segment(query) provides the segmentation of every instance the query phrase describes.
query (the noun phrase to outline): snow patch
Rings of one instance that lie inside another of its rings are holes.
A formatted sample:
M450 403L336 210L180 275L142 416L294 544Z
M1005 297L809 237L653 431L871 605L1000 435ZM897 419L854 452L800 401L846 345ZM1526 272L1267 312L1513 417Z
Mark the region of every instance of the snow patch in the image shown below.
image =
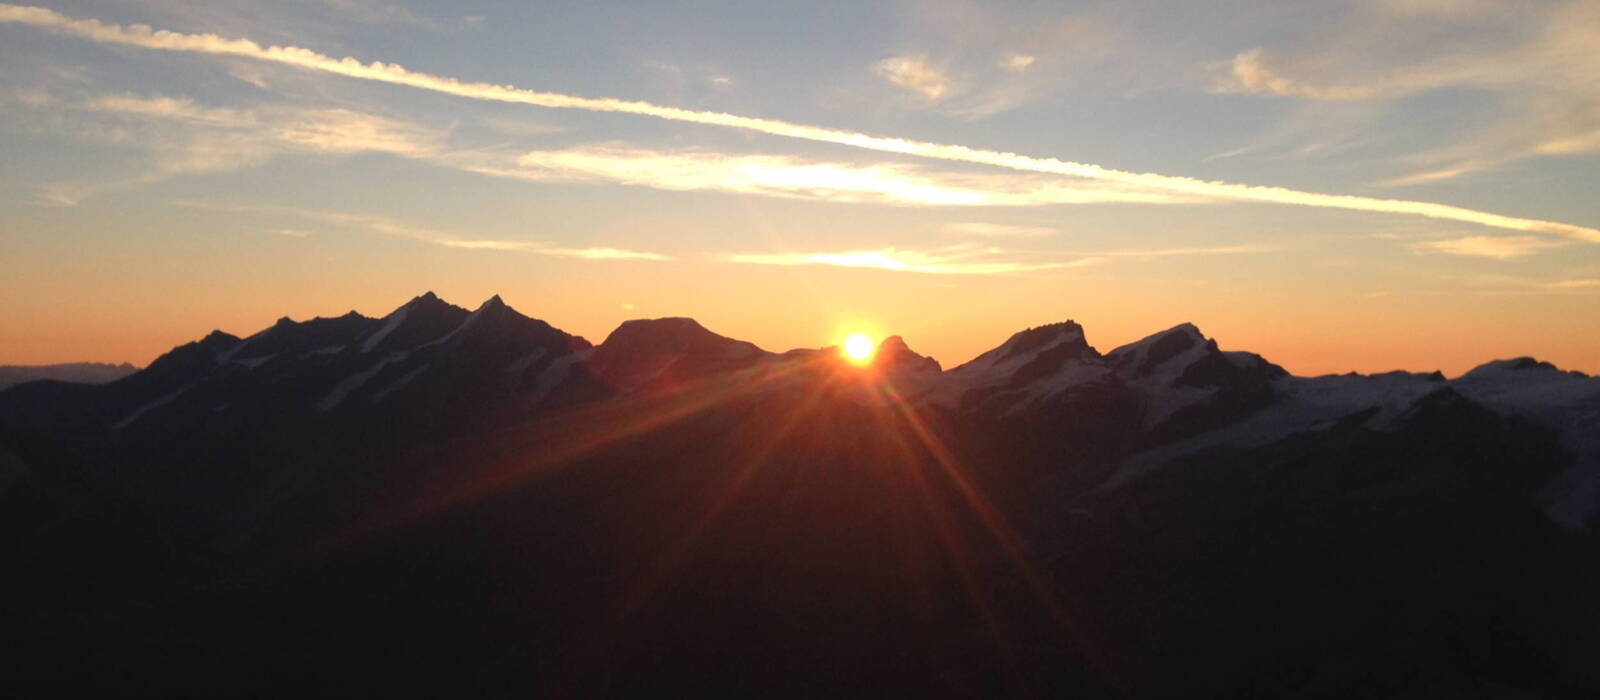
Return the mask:
M551 361L539 375L536 381L532 396L532 401L537 402L542 400L546 397L569 376L572 366L591 354L592 350L569 354Z
M405 320L410 309L409 305L401 307L389 315L384 325L377 330L362 343L361 348L362 353L370 352L374 349Z
M1520 367L1518 361L1499 361L1476 369L1451 383L1460 393L1502 415L1518 417L1553 431L1562 444L1575 458L1575 463L1544 488L1538 496L1552 520L1573 530L1586 531L1600 518L1600 378L1568 373L1549 367Z
M150 411L171 402L194 386L192 384L167 394L141 406L122 419L111 426L112 430L122 430Z
M1393 429L1401 416L1423 396L1445 387L1444 383L1420 374L1392 373L1380 375L1333 375L1313 378L1287 377L1276 382L1275 387L1280 397L1277 402L1227 427L1168 444L1127 458L1101 489L1112 489L1155 470L1179 457L1217 448L1246 449L1267 445L1297 433L1327 429L1343 417L1374 408L1379 410L1365 422L1368 427L1382 430Z
M380 402L393 393L402 389L408 385L418 376L428 369L429 365L425 364L422 366L414 369L392 382L386 387L373 395L372 402Z
M306 359L311 357L332 355L342 352L346 346L342 345L334 345L315 349L300 355L298 359Z
M388 365L406 358L407 353L390 353L368 369L346 377L335 384L328 394L318 402L318 409L322 412L330 411L340 405L350 393L358 389Z
M502 371L507 374L516 374L525 371L541 359L548 354L548 348L540 347L531 353L507 365Z
M253 370L277 356L277 352L268 355L252 358L236 360L232 360L231 364L239 365Z

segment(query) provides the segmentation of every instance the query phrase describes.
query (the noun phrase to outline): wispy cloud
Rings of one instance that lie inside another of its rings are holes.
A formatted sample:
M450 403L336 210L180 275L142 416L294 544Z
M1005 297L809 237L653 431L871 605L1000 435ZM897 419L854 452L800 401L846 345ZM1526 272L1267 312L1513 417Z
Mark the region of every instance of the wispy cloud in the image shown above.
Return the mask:
M1500 102L1501 117L1476 128L1452 144L1406 158L1410 172L1379 183L1390 187L1438 182L1524 158L1600 153L1600 100L1593 87L1600 78L1600 3L1592 0L1514 5L1486 0L1406 0L1402 2L1373 2L1355 6L1374 16L1343 31L1330 33L1319 46L1279 50L1251 49L1216 67L1215 90L1322 101L1378 101L1446 88L1466 88ZM1416 35L1415 41L1395 41L1407 31Z
M919 54L886 58L877 62L873 67L875 73L893 85L915 92L930 101L936 101L948 95L952 87L952 82L942 69L931 64L927 56Z
M177 205L190 208L229 212L244 215L293 218L413 240L456 249L524 252L538 255L593 260L622 260L667 261L675 258L664 254L609 247L568 247L541 241L474 238L404 223L388 217L288 207L254 205L236 206L194 201L178 201ZM305 236L310 234L297 229L278 229L273 232L285 235Z
M781 136L936 159L987 165L1015 170L1102 180L1199 197L1412 215L1474 223L1492 227L1564 236L1591 242L1600 242L1600 230L1566 223L1506 216L1438 203L1309 192L1280 187L1246 185L1156 174L1121 171L1096 165L946 144L876 136L844 130L608 98L590 98L522 89L513 86L470 82L414 71L382 62L364 63L353 58L336 59L301 47L263 46L247 39L230 39L211 34L189 34L154 29L140 25L121 26L90 19L74 19L45 8L0 4L0 22L23 24L99 42L164 50L258 59L350 77L402 85L469 98L592 111L627 113L685 122L728 127Z
M1560 242L1532 236L1470 236L1458 238L1423 242L1415 244L1414 248L1418 250L1445 253L1453 255L1494 258L1503 260L1530 255L1537 252L1561 246Z
M1385 93L1390 87L1375 84L1357 85L1322 85L1291 77L1270 64L1259 47L1236 55L1230 63L1227 75L1216 84L1218 91L1264 94L1332 101L1369 99Z
M703 151L668 152L612 145L595 145L524 153L507 166L476 154L455 161L459 167L491 175L546 181L574 181L616 183L680 191L703 190L832 201L945 206L1028 206L1116 202L1161 204L1205 202L1199 198L1091 179L1029 176L1016 174L943 172L908 164L880 163L867 165L813 160L774 154L738 154Z
M952 222L944 225L941 229L944 233L955 235L966 235L984 237L1039 237L1052 235L1058 232L1056 228L1044 226L1027 226L998 224L983 222Z
M1081 254L1099 257L1114 257L1137 258L1195 256L1250 254L1276 252L1283 250L1280 246L1257 245L1245 244L1245 245L1140 249L1133 249L1109 251L1085 251Z
M992 275L1082 267L1099 263L1098 258L1080 258L1068 261L1039 261L1036 255L1027 260L1018 259L1002 249L963 245L929 250L903 250L892 246L880 249L836 252L793 252L727 255L723 259L729 262L781 266L809 266L813 265L871 269L941 275Z
M1551 284L1552 287L1563 289L1577 289L1600 288L1600 278L1588 278L1586 279L1572 279L1559 281Z
M1001 67L1012 72L1019 73L1027 71L1037 60L1037 56L1017 53L1010 53L1002 57L999 63Z
M380 116L340 108L322 109L271 105L247 109L206 106L187 98L119 94L72 102L60 100L56 103L89 118L79 121L56 119L81 138L107 142L149 154L148 170L140 176L107 182L61 182L44 185L38 196L41 203L70 206L103 191L157 182L178 175L229 171L260 165L283 153L342 155L377 152L413 158L431 157L441 151L442 133Z

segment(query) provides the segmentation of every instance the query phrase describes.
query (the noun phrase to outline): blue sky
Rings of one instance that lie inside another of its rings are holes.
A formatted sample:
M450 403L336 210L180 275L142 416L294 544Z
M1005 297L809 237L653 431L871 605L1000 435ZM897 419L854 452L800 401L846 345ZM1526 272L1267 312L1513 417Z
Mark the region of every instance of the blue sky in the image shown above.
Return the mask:
M1102 350L1183 321L1301 371L1464 368L1500 355L1529 354L1600 372L1600 157L1600 2L1500 3L1483 0L1269 3L763 3L404 3L373 0L303 0L269 3L138 1L0 5L0 210L4 210L0 363L95 359L140 361L217 326L246 334L282 315L380 314L426 288L467 306L492 293L563 328L598 337L629 316L693 315L719 331L778 349L827 344L847 324L894 334L954 365L1029 325L1076 317ZM588 100L631 100L622 114ZM730 126L721 114L764 121Z

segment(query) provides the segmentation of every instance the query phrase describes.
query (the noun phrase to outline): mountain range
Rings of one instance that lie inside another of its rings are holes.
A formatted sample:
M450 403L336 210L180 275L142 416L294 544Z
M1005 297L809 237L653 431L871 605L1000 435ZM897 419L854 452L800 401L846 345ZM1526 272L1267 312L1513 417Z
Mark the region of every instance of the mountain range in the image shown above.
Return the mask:
M18 365L0 366L0 389L26 382L44 379L80 383L104 383L116 380L138 371L138 368L129 363L118 364L83 362L46 365Z
M627 321L597 345L518 312L495 296L470 311L425 293L378 319L357 314L277 323L244 339L218 331L172 350L139 371L99 384L43 379L0 390L0 501L10 533L6 613L26 635L21 670L43 682L165 694L270 694L332 691L439 695L640 695L685 688L709 694L822 695L1352 696L1584 697L1600 687L1600 422L1600 380L1525 357L1488 362L1459 377L1403 372L1297 377L1255 353L1226 350L1187 323L1102 354L1072 320L1024 330L950 370L891 336L865 368L845 362L835 347L771 352L680 318Z

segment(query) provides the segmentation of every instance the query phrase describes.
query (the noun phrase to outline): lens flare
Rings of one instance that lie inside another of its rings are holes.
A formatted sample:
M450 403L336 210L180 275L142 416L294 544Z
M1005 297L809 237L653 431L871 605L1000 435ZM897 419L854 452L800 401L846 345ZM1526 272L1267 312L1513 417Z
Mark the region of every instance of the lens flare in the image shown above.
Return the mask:
M860 333L854 333L847 336L842 343L842 354L850 362L857 365L865 365L871 362L877 348L877 344L872 338Z

